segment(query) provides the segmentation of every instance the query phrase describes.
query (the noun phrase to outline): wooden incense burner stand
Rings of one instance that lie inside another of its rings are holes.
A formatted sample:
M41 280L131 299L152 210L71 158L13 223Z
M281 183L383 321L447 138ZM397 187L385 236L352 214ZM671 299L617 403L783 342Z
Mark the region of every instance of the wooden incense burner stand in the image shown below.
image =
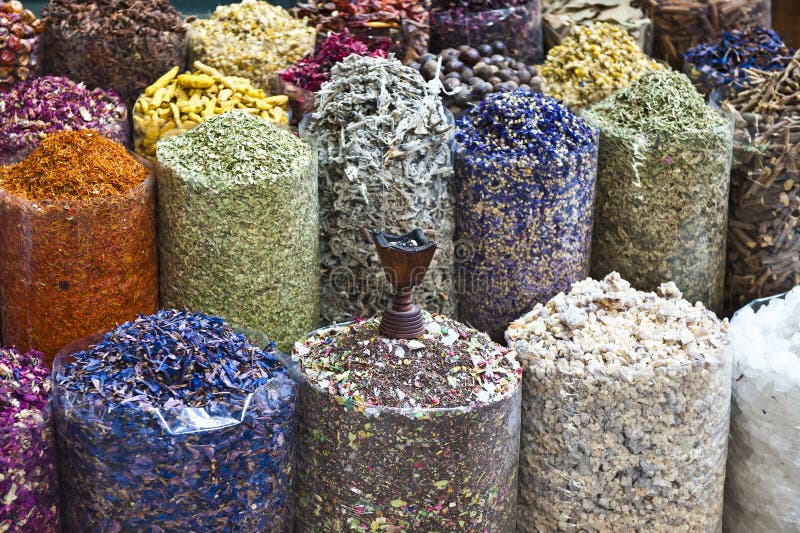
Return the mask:
M436 249L436 243L428 240L421 230L417 229L403 235L391 235L381 231L375 232L373 238L385 273L395 292L391 302L381 317L380 332L385 337L397 339L412 339L421 336L425 330L420 308L412 303L413 288L420 284L426 274Z

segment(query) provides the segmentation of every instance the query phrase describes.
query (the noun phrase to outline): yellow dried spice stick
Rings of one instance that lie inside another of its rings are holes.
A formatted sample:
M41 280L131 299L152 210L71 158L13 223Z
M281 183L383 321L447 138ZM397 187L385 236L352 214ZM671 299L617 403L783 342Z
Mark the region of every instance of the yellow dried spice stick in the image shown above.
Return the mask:
M245 78L224 75L216 69L197 61L193 65L195 72L179 73L178 67L173 68L148 87L135 103L133 112L134 148L137 154L151 159L155 158L157 141L184 132L214 116L235 109L240 109L281 125L288 125L288 116L286 110L288 103L288 95L268 95Z

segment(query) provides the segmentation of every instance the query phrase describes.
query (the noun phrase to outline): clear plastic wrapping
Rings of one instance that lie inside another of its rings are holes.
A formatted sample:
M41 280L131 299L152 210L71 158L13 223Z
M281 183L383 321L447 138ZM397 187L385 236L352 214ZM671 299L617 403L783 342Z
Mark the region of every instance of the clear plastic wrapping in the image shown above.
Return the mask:
M3 348L0 343L0 495L0 531L14 533L59 533L59 515L55 441L53 434L53 424L49 400L50 392L48 371L41 362L41 353L31 351L23 355L12 348Z
M296 161L277 163L272 171L237 182L215 175L186 170L181 158L191 158L193 153L172 151L169 158L165 157L159 142L157 173L159 181L159 229L161 298L164 306L204 310L224 316L232 322L269 333L281 349L287 349L308 330L319 325L319 304L317 162L310 149L304 148ZM280 148L261 147L265 154Z
M729 450L726 483L724 527L730 533L772 532L777 533L797 532L800 527L800 381L798 372L786 368L774 345L768 346L780 335L764 332L755 333L747 323L753 320L752 311L756 312L765 305L784 300L784 294L772 298L756 300L734 316L731 325L731 338L733 347L732 405ZM786 330L787 337L796 337L799 330L796 312L791 308L782 311L787 314L776 319L770 316L771 327ZM756 352L762 352L766 359L750 359ZM788 365L797 366L797 360L795 355ZM794 307L798 300L794 297Z
M370 50L385 49L405 64L418 59L428 52L430 37L430 30L429 13L419 15L419 21L401 17L399 24L383 28L348 26L351 34L366 44ZM318 39L325 36L320 33Z
M634 0L611 0L600 3L593 0L542 0L543 22L543 34L545 50L561 44L562 39L567 35L571 26L575 24L586 25L596 22L607 22L618 26L631 34L642 49L648 55L652 54L653 36L653 25L650 19L645 18L640 8L632 6Z
M295 405L297 385L284 371L278 372L257 390L246 395L217 396L204 407L144 408L137 406L98 406L79 393L62 386L65 365L70 364L70 353L93 342L88 339L66 349L57 357L54 367L54 404L65 531L80 533L118 531L238 531L289 533L293 531L293 502L290 490L295 453Z
M509 56L529 64L541 62L543 58L542 18L539 0L532 0L528 3L503 9L483 11L473 11L462 8L430 12L430 51L437 52L447 48L457 48L462 45L476 46L499 41L505 43Z
M185 33L173 32L164 32L154 36L143 36L134 31L119 37L115 35L86 35L77 31L48 25L46 30L47 56L46 73L65 76L82 81L91 86L115 88L127 105L132 105L144 89L152 80L153 73L165 72L176 65L183 68L188 60Z
M592 258L592 275L600 278L615 270L641 290L653 290L665 281L674 281L689 301L701 301L710 309L720 313L723 305L728 200L732 150L732 123L704 131L699 130L654 138L638 132L601 128Z
M158 292L154 177L150 176L137 187L122 195L86 200L30 201L0 190L0 313L2 317L2 337L5 343L15 345L22 350L36 348L43 352L48 366L56 353L67 344L94 332L134 318L140 313L152 313L158 305Z
M783 113L771 114L738 111L732 106L724 107L735 116L734 161L732 169L727 254L726 307L732 312L752 300L785 292L800 283L800 240L797 236L800 207L800 136L797 132L797 118L793 110L787 108Z
M545 302L589 274L593 208L597 167L597 140L591 146L580 148L553 162L541 162L533 155L514 158L471 152L460 145L456 152L455 173L457 209L455 243L459 318L500 341L508 324L539 302Z
M473 533L514 531L519 443L520 387L501 399L478 407L407 409L348 403L338 396L317 388L300 374L297 495L297 532L340 531L457 531Z
M506 334L510 348L516 351L523 365L522 428L517 532L563 531L590 532L626 531L666 531L721 532L730 399L731 355L723 340L727 330L711 313L674 298L681 296L674 286L661 286L658 300L654 294L631 294L615 273L602 282L581 282L590 305L577 308L562 294L513 323ZM595 284L623 289L605 295ZM634 301L637 309L626 312Z
M58 510L58 486L57 482L55 441L53 435L51 412L49 408L45 411L30 416L24 424L0 428L0 465L3 474L0 480L0 492L5 496L0 505L0 530L14 532L34 531L42 533L55 533L59 531Z
M756 25L771 27L771 0L639 0L649 18L653 20L654 28L654 56L659 59L666 59L674 69L680 69L683 64L683 54L690 48L700 43L710 41L726 31Z
M452 238L455 226L455 211L452 184L453 117L442 109L447 116L447 123L433 126L444 133L427 138L411 134L406 136L417 139L407 143L391 146L392 140L388 135L382 140L385 144L377 149L366 143L366 139L349 129L340 136L329 131L323 132L328 143L319 142L319 134L311 132L301 123L301 133L317 143L320 163L320 219L321 303L323 323L370 316L382 310L390 294L369 230L379 227L395 234L407 233L416 227L422 228L427 237L437 242L438 248L425 279L414 293L421 307L444 314L452 314L455 308L454 287L454 251ZM384 151L380 156L376 156L378 149Z

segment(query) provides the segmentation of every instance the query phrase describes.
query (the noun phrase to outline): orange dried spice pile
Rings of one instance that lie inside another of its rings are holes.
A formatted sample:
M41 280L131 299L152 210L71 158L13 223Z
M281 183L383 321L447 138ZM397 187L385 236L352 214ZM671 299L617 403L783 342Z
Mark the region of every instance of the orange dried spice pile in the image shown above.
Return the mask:
M48 135L34 152L18 164L0 167L0 188L12 194L31 200L86 199L121 195L138 186L149 175L149 170L128 153L124 146L104 137L94 130L62 131Z

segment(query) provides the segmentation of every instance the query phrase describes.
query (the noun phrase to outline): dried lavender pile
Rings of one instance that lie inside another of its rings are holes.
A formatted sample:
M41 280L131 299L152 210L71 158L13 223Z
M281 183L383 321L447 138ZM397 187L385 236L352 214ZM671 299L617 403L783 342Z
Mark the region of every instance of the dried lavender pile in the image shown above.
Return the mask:
M182 67L186 64L186 27L181 16L167 0L51 0L41 11L46 24L45 37L46 60L45 69L48 74L61 75L84 82L91 87L113 87L127 104L132 105L143 89L148 86L154 73L166 72L175 65Z
M725 509L725 530L734 533L747 533L758 531L784 533L797 532L800 525L800 425L800 289L793 289L787 295L747 307L735 315L730 325L730 338L733 354L733 378L730 450L727 467Z
M59 450L59 467L66 532L146 531L266 531L285 533L292 532L291 474L294 468L296 386L280 362L271 354L249 344L242 335L236 333L220 318L186 311L166 310L128 322L105 335L101 341L73 355L64 352L54 366L54 411Z
M440 315L423 314L426 332L415 340L398 340L380 337L378 318L318 331L294 346L293 360L299 363L302 376L299 406L300 423L298 446L298 531L470 531L513 532L515 511L519 432L520 369L513 353L492 342L488 336Z
M731 175L731 189L728 234L726 305L732 312L754 299L782 293L800 284L800 239L797 234L800 223L800 96L800 52L797 52L785 69L777 72L749 71L749 88L742 91L724 107L735 116L734 163Z
M669 70L647 72L628 87L587 109L583 115L600 126L600 145L592 257L592 274L599 278L615 270L642 290L653 290L666 281L674 281L690 301L700 301L717 313L722 310L727 224L728 195L733 137L730 119L707 104L685 75Z
M46 135L60 131L71 130L94 129L104 136L123 144L127 143L128 135L127 108L114 90L90 89L65 77L44 76L25 82L18 82L0 96L0 166L20 162L32 152Z
M518 531L720 531L728 434L731 364L726 342L727 321L720 322L714 314L683 299L673 282L662 285L655 294L635 290L615 272L602 281L586 280L512 323L506 335L510 347L518 352L524 368Z
M451 186L453 125L438 97L441 85L437 79L426 83L418 72L394 60L351 55L331 69L331 79L316 96L317 111L311 117L306 132L317 143L319 158L320 220L320 257L322 268L322 318L326 322L370 316L383 309L389 292L369 231L384 227L389 233L402 234L418 227L439 244L438 252L422 285L415 290L422 307L438 312L451 313L454 307L452 287L454 212Z
M500 342L509 323L535 304L545 302L589 274L593 204L597 170L597 133L591 125L554 99L524 90L517 91L491 95L457 120L455 174L457 210L455 239L458 246L457 284L459 317Z
M7 532L34 531L38 533L55 533L59 531L58 496L55 444L53 436L49 398L51 387L48 370L42 363L43 355L34 351L22 354L12 348L0 348L0 492L3 496L0 502L0 531Z

